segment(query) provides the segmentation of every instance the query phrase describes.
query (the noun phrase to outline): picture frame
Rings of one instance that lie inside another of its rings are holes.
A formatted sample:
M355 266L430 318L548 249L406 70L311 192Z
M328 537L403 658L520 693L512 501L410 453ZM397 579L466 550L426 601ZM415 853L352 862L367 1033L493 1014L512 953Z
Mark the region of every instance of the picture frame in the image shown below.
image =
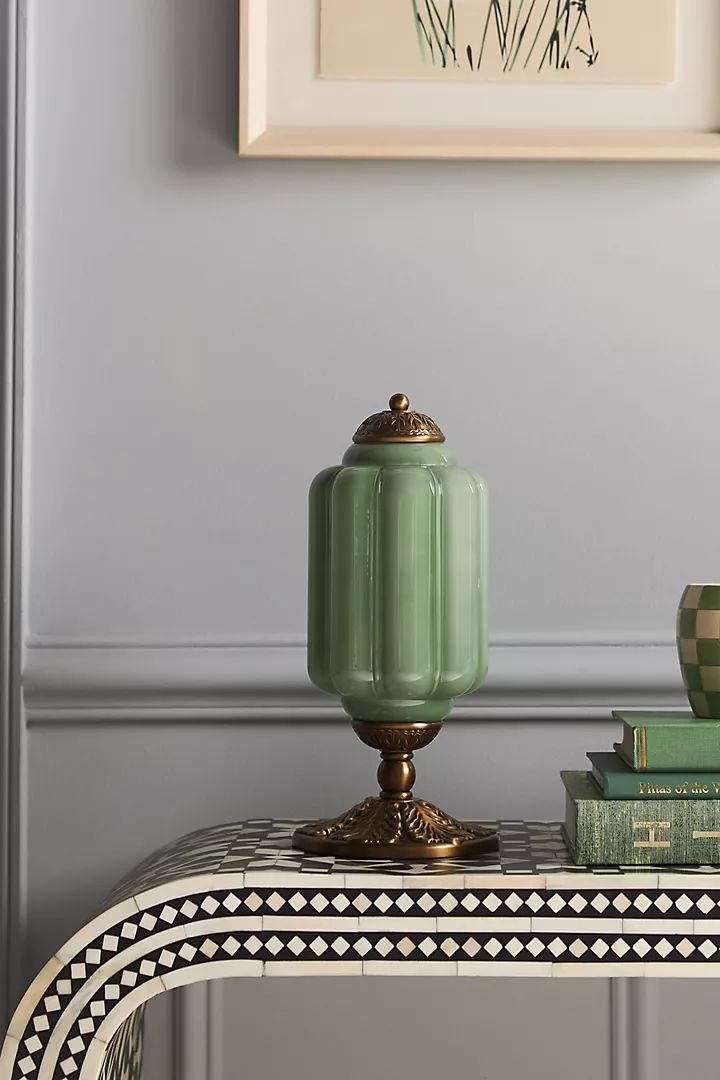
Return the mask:
M715 0L676 0L676 66L672 82L656 85L518 85L402 79L326 79L320 73L320 0L240 0L239 154L244 157L314 158L714 162L720 160L720 4ZM408 0L386 0L390 5Z

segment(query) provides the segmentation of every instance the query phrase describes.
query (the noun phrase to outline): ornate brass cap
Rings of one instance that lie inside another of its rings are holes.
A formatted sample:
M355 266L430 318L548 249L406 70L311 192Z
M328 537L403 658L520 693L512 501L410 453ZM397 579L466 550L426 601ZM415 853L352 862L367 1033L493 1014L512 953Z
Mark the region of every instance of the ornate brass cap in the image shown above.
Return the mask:
M404 394L394 394L389 401L389 409L372 415L359 426L353 438L353 443L390 443L394 442L413 443L444 442L445 437L438 425L427 415L409 410L409 398Z

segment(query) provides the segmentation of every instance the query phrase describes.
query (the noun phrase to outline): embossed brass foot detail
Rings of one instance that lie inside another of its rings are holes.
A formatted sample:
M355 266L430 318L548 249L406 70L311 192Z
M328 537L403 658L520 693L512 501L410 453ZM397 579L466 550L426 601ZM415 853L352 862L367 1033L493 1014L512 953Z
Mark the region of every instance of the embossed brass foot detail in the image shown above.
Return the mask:
M467 857L497 849L497 834L488 829L462 824L430 803L419 799L400 801L386 800L382 796L368 798L335 820L316 823L296 830L292 846L308 852L354 859L394 859L418 861L452 857Z
M421 861L438 858L467 857L496 850L498 845L497 833L487 828L463 824L430 803L413 797L412 788L415 778L413 752L429 744L441 730L441 723L372 723L355 720L352 725L362 741L381 752L382 760L378 770L378 779L381 789L380 797L369 797L336 819L314 823L298 829L293 836L293 846L304 851L353 859L395 859Z

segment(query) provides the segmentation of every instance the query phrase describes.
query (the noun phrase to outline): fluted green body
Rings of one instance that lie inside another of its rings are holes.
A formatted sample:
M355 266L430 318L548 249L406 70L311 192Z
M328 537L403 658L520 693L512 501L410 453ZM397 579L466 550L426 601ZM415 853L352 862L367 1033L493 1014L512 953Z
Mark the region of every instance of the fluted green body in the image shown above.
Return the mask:
M369 721L432 721L448 715L455 697L478 687L484 680L487 664L487 538L485 486L479 476L458 466L441 443L353 445L345 454L342 465L320 472L310 489L308 636L308 668L311 679L322 690L340 695L345 709L353 718Z

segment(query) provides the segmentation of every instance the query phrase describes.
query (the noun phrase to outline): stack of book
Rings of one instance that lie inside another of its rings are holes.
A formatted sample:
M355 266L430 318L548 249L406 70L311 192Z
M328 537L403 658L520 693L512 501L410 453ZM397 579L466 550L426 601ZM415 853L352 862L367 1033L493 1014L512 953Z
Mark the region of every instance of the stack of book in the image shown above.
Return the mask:
M612 713L623 725L623 736L614 753L588 753L592 768L589 772L569 771L561 774L566 790L565 840L576 863L587 865L679 865L720 864L720 720L699 720L690 712L651 712L629 711Z

